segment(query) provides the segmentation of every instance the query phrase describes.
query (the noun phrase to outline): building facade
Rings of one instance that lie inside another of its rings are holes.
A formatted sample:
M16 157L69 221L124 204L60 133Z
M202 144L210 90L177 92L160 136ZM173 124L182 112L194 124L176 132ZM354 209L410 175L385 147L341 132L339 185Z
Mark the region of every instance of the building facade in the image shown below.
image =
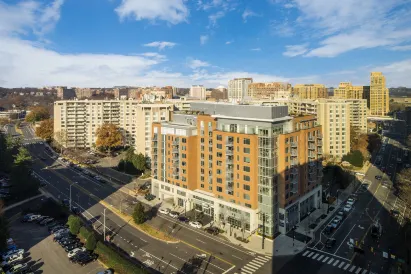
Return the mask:
M334 90L334 98L337 99L363 99L364 86L353 86L351 82L341 82L338 88Z
M335 100L329 99L327 100L319 100L317 108L317 115L318 123L322 125L323 139L323 151L324 155L332 156L336 158L341 158L345 155L350 152L350 117L351 119L350 110L351 103L343 100Z
M216 222L225 223L234 228L243 229L251 233L257 231L271 237L278 232L286 233L291 227L285 223L282 227L278 217L288 218L291 208L300 208L301 204L311 204L307 208L318 207L319 176L314 188L307 188L308 169L301 168L301 172L295 176L304 187L297 186L297 190L291 195L282 193L289 186L290 180L288 176L291 168L291 157L288 161L284 156L286 152L286 141L291 148L291 139L301 144L295 148L301 156L300 165L309 164L321 168L312 158L302 159L308 153L308 136L314 135L321 138L321 126L293 122L293 117L288 116L287 106L276 107L270 106L237 105L222 103L192 102L190 112L175 112L171 122L153 124L152 165L153 174L152 193L162 200L167 200L188 210L196 210L208 215ZM300 217L290 217L290 224L298 222Z
M322 84L298 84L293 87L293 94L299 98L300 99L315 99L313 100L320 98L328 98L328 89Z
M238 102L244 100L248 95L248 85L254 82L252 78L236 78L234 79L229 81L228 84L228 98L230 101L234 101Z
M54 104L54 130L55 134L59 134L64 133L66 141L62 145L66 147L91 148L97 139L96 134L98 127L106 123L110 123L118 126L123 134L125 145L132 146L135 148L137 153L141 153L150 157L151 155L151 124L154 122L169 121L172 108L172 104L141 104L132 100L95 100L91 101L85 100L66 100L64 101L56 101Z
M277 99L284 98L288 99L290 97L292 89L291 84L283 82L272 82L270 83L252 83L248 85L248 96L250 100L267 99Z
M387 116L389 109L389 91L386 87L386 80L384 75L380 72L371 72L370 81L370 116Z
M192 85L189 92L189 97L194 98L200 100L206 100L206 88L204 86L200 85Z

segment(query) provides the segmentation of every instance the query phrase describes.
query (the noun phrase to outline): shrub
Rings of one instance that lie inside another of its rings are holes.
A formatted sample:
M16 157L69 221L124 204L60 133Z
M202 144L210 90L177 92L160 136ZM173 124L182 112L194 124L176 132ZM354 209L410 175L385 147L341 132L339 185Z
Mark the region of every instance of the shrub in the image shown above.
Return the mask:
M70 215L67 223L69 226L70 231L73 235L77 235L79 232L81 225L81 221L79 217L74 215Z
M352 165L358 167L362 167L364 162L364 157L360 151L359 150L355 150L343 156L342 160L345 161L349 162Z
M138 202L135 207L134 209L133 216L132 214L133 219L136 224L140 224L144 223L145 219L145 215L144 206L139 202Z
M79 234L82 239L85 240L87 239L91 232L92 231L90 231L85 227L84 226L80 228Z
M124 274L129 273L142 274L146 274L147 272L123 257L117 252L112 248L99 241L96 246L95 253L99 255L99 259L106 265L110 268L114 269L116 273Z
M92 251L96 248L96 241L97 243L95 236L93 232L91 232L86 239L86 243L85 246L87 250Z

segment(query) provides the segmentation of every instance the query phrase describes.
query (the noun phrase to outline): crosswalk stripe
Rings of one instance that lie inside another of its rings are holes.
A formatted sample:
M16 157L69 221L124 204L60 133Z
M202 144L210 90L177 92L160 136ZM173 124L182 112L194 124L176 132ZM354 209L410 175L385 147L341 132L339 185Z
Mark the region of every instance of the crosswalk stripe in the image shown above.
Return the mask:
M328 264L331 264L334 260L332 257L328 262Z
M356 272L356 274L359 274L361 271L362 269L363 268L359 267Z
M344 264L345 266L345 262L341 262L341 264L337 267L341 268Z
M243 268L250 269L254 270L254 271L258 269L260 267L253 266L248 264L244 266L243 267Z
M306 251L302 254L302 256L306 256L309 252L308 250Z
M329 259L329 257L324 257L326 258L322 261L323 263Z
M320 261L324 256L325 255L321 255L320 258L319 256L317 260Z
M307 256L309 258L314 254L316 253L312 252Z
M367 272L367 270L365 270L361 273L364 274L368 273Z
M243 269L242 268L241 273L245 273L248 274L246 273L251 274L255 271L248 271Z
M247 263L250 264L260 268L263 264L258 264L255 262L251 262Z
M354 266L348 271L353 272L353 270L357 267L355 266Z
M257 257L253 260L256 260L264 262L264 263L270 260L271 259L268 259L264 257Z
M320 254L316 254L316 255L312 257L312 259L316 259L319 255Z
M337 259L333 265L334 266L335 266L339 263L339 259L338 261Z
M348 264L344 267L344 270L347 270L350 265L351 264L346 263Z

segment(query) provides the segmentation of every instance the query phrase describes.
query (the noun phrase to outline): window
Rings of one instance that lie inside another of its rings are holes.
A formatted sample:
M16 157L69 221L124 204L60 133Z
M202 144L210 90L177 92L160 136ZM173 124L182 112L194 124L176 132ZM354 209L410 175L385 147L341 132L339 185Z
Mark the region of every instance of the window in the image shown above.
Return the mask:
M248 145L250 145L250 139L246 138L244 138L243 144Z
M245 184L243 186L244 190L249 191L250 191L250 186Z
M245 163L250 163L251 162L249 157L244 157L244 159L243 159Z
M248 194L243 194L243 198L246 200L250 200L250 195Z
M251 208L251 204L245 203L245 205L246 207Z
M222 178L217 178L217 183L222 183Z
M216 188L218 192L222 192L222 187L217 186Z
M289 150L288 146L287 148L286 146L285 153L287 154Z
M217 144L217 149L222 149L222 144Z
M250 172L250 167L248 166L244 166L243 169L244 172Z
M183 159L188 158L185 156L187 155L183 153L182 156Z
M247 175L243 175L243 180L249 182L251 181L250 176Z
M217 135L217 137L216 137L218 141L222 141L222 135Z
M222 157L222 153L221 152L217 152L217 157Z
M243 151L244 153L249 154L250 154L250 148L244 148Z
M222 173L221 169L217 169L217 174L222 174Z

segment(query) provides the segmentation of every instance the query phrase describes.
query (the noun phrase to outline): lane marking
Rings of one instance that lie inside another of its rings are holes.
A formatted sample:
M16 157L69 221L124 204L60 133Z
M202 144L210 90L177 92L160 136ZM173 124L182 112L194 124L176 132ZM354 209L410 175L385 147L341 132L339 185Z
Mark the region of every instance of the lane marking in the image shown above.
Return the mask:
M350 260L345 258L331 253L316 249L312 248L307 248L311 250L320 252L331 256L334 257L350 262Z
M309 252L307 249L302 255L302 256L306 256Z
M357 271L354 273L359 274L360 271L361 273L362 268L360 267L358 267Z
M334 260L332 257L328 262L328 264L331 264Z
M335 266L339 263L339 259L338 261L337 259L333 265L334 266Z
M249 262L248 264L254 265L259 268L263 266L265 264L258 264L254 262Z
M233 266L221 274L225 274L232 270L235 266L233 264Z
M319 255L320 254L316 254L316 255L312 257L312 259L316 259Z
M336 251L335 250L334 255L337 253L340 248L345 242L346 239L354 228L356 227L356 225L355 223L348 233L344 238L342 242L340 244Z
M309 258L316 253L312 252L307 256Z
M248 264L244 266L243 265L243 269L249 269L255 271L259 269L259 267L256 267Z
M323 263L329 259L329 257L324 257L326 258L322 261Z
M205 242L198 239L195 239L198 241L204 244L207 244Z
M345 265L345 262L341 262L341 264L337 267L340 268L344 265ZM348 263L347 265L349 265Z
M237 256L233 255L232 256L240 260L244 260L243 259Z
M353 272L353 270L357 267L355 266L354 266L348 271Z
M321 255L320 258L319 256L317 260L320 261L324 256L325 255Z
M260 261L264 263L270 260L270 259L265 258L261 257L257 257L253 259L259 261Z
M347 270L350 265L350 264L347 263L345 267L344 266L344 270Z

